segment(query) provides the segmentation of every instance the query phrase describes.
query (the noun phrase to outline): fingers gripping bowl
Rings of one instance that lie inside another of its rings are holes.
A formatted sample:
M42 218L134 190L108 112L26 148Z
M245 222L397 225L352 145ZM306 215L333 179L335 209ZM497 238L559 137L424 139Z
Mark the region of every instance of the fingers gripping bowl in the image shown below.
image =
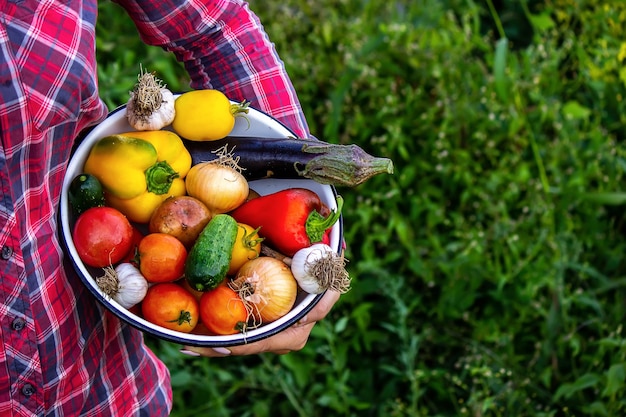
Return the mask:
M92 129L77 147L69 163L65 177L60 205L60 230L66 253L83 283L98 301L122 320L148 334L169 341L186 345L209 347L223 347L250 343L273 335L300 321L317 303L324 294L309 294L299 290L294 306L287 314L275 321L233 335L210 335L181 332L164 328L144 319L132 309L127 309L105 294L95 280L102 275L102 269L90 267L81 261L72 237L73 226L76 219L72 212L68 196L70 184L73 178L82 173L85 162L93 145L101 138L110 135L134 130L127 122L125 105L115 110L100 124ZM250 181L250 188L262 195L270 194L285 189L298 187L313 190L331 210L337 210L337 194L334 187L306 179L263 179ZM270 138L282 138L295 135L281 123L260 111L250 108L246 119L238 118L230 136L256 136ZM329 235L329 245L339 253L342 248L342 217L333 226Z

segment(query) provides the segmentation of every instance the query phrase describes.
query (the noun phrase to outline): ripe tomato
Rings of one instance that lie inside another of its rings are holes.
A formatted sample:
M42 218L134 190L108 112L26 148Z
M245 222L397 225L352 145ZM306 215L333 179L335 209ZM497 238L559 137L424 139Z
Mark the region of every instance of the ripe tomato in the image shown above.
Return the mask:
M192 287L187 279L183 279L179 281L178 282L183 288L192 294L197 301L200 302L200 300L204 292L196 290L196 289Z
M238 223L238 232L232 252L232 256L228 273L230 275L234 275L245 262L257 258L260 254L262 238L257 234L259 229L255 229L248 225L243 223Z
M81 260L87 265L94 267L104 267L118 263L131 250L133 229L127 218L119 211L112 207L92 207L85 211L78 217L74 226L72 235L74 244Z
M171 235L163 233L150 233L143 237L138 246L137 251L140 272L143 274L147 281L153 283L174 281L182 277L184 273L185 261L187 257L187 251L181 241Z
M194 334L211 336L215 336L216 334L208 329L202 322L200 319L193 331Z
M143 239L144 235L139 229L133 226L133 232L131 244L131 248L127 254L123 258L120 262L127 262L132 263L136 266L136 262L135 260L137 253L138 246L141 240Z
M141 309L142 315L147 321L165 328L186 333L192 332L198 322L199 316L199 308L196 299L187 291L181 286L175 283L159 283L151 286L141 304Z
M231 289L228 285L223 283L214 289L206 292L202 296L200 300L200 312L201 322L212 332L219 335L227 335L242 332L245 328L248 317L248 312L243 301L235 290Z

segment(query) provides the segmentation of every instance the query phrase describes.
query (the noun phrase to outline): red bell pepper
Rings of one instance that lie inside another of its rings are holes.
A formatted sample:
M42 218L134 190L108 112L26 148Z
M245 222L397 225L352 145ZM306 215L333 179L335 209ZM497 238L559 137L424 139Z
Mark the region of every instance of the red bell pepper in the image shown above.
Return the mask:
M248 225L254 228L260 228L259 234L269 246L287 256L292 256L299 250L315 243L323 241L325 232L333 226L340 217L344 199L337 197L337 210L330 211L315 192L302 188L290 188L252 199L248 201L230 213L237 221ZM325 217L324 213L328 213Z

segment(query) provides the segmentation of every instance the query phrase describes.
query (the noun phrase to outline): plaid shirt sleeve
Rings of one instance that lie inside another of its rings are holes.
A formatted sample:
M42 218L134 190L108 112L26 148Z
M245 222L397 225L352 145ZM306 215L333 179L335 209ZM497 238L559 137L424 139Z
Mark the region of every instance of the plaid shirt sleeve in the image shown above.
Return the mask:
M157 45L175 53L179 61L183 62L190 76L192 88L214 88L223 92L231 99L237 101L248 100L252 106L273 116L289 128L299 137L309 137L310 133L298 99L284 66L257 17L243 1L160 0L152 1L114 0L127 10L135 22L143 40L148 44Z

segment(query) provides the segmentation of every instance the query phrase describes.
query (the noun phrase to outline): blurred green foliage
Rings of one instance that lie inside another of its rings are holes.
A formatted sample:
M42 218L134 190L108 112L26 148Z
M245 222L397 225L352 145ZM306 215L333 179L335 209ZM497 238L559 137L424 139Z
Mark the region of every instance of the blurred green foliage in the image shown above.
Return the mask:
M393 158L396 173L377 177L356 188L339 190L346 200L344 215L348 265L354 283L352 291L342 297L327 319L317 324L305 349L287 355L213 359L184 357L173 344L148 340L171 370L175 399L174 416L540 416L617 416L626 414L626 340L623 327L626 311L626 280L624 218L626 52L626 2L563 0L534 1L410 0L388 1L338 0L263 2L254 0L249 4L259 15L292 76L314 135L329 142L358 144L372 154ZM141 64L159 74L173 90L186 90L187 77L179 64L163 51L142 45L130 20L112 3L102 1L98 32L99 71L102 96L112 108L125 102Z

